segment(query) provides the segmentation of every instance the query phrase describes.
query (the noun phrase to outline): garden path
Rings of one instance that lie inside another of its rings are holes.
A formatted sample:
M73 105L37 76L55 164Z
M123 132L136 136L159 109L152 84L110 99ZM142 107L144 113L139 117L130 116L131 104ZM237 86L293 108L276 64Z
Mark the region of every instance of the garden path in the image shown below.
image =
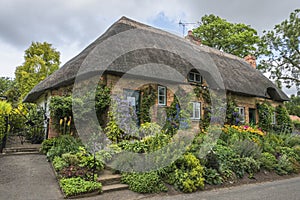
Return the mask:
M29 154L25 155L0 155L0 200L4 199L23 200L42 200L40 199L50 200L63 199L63 195L61 193L55 176L53 172L49 162L47 162L45 155L33 154Z

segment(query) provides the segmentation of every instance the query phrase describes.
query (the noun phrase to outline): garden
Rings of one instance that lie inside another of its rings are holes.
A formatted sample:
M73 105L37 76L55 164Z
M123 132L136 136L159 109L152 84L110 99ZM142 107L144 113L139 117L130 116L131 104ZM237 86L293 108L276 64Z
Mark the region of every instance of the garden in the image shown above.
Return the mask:
M102 103L96 104L96 110L101 110L107 112L108 120L106 124L102 123L104 132L109 140L108 145L97 152L89 151L89 147L84 145L76 135L72 125L68 125L70 131L61 131L59 137L46 140L42 143L41 151L46 154L47 158L51 161L59 182L60 186L66 197L70 197L91 192L101 193L102 187L101 183L97 181L106 167L114 166L113 173L120 174L122 183L128 184L130 190L140 193L155 193L166 192L172 188L180 192L188 193L208 188L236 183L243 179L256 180L260 174L276 174L280 176L300 174L300 135L292 132L292 125L285 107L281 106L273 108L266 102L257 104L260 122L256 125L240 123L234 109L234 103L229 103L227 109L227 123L222 127L209 128L201 123L201 132L197 133L192 142L179 157L167 165L153 170L139 172L132 170L131 164L135 161L130 156L114 161L118 155L125 155L129 152L146 155L165 149L166 154L162 153L159 159L164 159L172 153L176 154L176 150L171 144L178 133L178 125L182 120L188 124L185 112L179 108L176 98L167 111L167 122L162 126L152 121L147 114L139 115L143 123L134 130L132 121L123 121L123 125L116 122L119 118L123 118L133 112L123 99L115 99L108 110L109 101L101 96L109 97L109 88L101 87L98 91L100 95L95 97ZM66 130L64 120L73 124L70 107L62 107L62 103L56 103L70 97L54 97L51 101L52 113L59 113L53 116L58 130ZM205 143L206 139L217 130L221 133L219 137L213 145ZM204 156L200 156L199 152L206 145L211 145L210 151ZM271 116L276 111L277 124L273 126ZM145 99L143 103L147 104L148 109L153 104L153 100ZM209 112L205 116L209 118ZM135 131L134 135L129 131ZM67 116L67 121L63 119ZM200 122L205 122L206 118Z

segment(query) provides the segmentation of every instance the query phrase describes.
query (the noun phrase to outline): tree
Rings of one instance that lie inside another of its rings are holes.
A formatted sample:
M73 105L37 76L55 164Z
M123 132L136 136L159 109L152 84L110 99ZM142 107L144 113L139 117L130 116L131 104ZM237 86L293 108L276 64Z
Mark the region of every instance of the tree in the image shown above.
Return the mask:
M299 48L300 36L300 21L299 17L300 9L297 9L290 14L289 19L284 20L283 22L275 26L274 30L268 31L269 32L264 31L264 35L262 37L262 41L260 44L259 53L262 55L260 63L258 67L260 69L264 72L270 72L270 78L275 81L277 85L281 88L284 83L289 89L294 84L299 92L300 80L300 52Z
M219 17L211 14L212 15L204 15L201 19L201 25L197 28L193 30L193 35L201 40L202 44L215 48L228 53L233 54L240 57L244 57L250 54L254 54L256 51L255 45L261 41L258 35L256 30L247 25L240 23L231 23L226 21L226 20Z
M300 116L300 96L297 96L293 95L292 94L291 99L290 101L285 103L286 109L288 110L289 114L298 116L299 118Z
M8 77L0 77L0 95L5 95L6 92L11 88L13 84L13 80L12 80Z
M17 67L15 73L17 85L18 88L21 93L21 98L24 98L29 91L36 85L50 75L59 68L60 62L60 53L53 48L51 44L45 42L41 43L37 42L33 42L29 48L25 51L25 55L24 57L25 61L22 66Z

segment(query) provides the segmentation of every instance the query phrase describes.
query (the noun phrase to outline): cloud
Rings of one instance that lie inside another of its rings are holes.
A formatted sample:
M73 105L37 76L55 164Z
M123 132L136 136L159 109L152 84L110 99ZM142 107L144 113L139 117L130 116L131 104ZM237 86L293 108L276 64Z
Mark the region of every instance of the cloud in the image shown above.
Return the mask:
M1 69L16 66L16 61L21 59L15 57L25 54L24 51L29 46L32 41L37 41L41 42L46 41L50 43L61 52L63 63L75 55L103 33L110 25L124 15L135 20L164 29L175 34L181 35L182 29L178 24L179 20L186 22L198 22L204 14L213 14L218 15L232 22L239 22L249 24L260 32L265 29L271 29L276 24L287 18L290 12L300 7L300 1L260 0L243 1L239 0L171 0L111 0L107 1L91 0L16 0L0 0L0 52L6 51L10 57L4 56L0 54L0 63ZM1 70L1 73L12 75L4 70Z

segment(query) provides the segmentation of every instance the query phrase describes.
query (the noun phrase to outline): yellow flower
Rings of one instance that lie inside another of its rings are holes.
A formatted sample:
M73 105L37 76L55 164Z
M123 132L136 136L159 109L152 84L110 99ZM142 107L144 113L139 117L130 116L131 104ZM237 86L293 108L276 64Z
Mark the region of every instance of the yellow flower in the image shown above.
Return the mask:
M60 119L60 120L59 124L62 125L63 121L63 119Z
M67 126L70 126L71 124L71 120L69 120L67 124Z

